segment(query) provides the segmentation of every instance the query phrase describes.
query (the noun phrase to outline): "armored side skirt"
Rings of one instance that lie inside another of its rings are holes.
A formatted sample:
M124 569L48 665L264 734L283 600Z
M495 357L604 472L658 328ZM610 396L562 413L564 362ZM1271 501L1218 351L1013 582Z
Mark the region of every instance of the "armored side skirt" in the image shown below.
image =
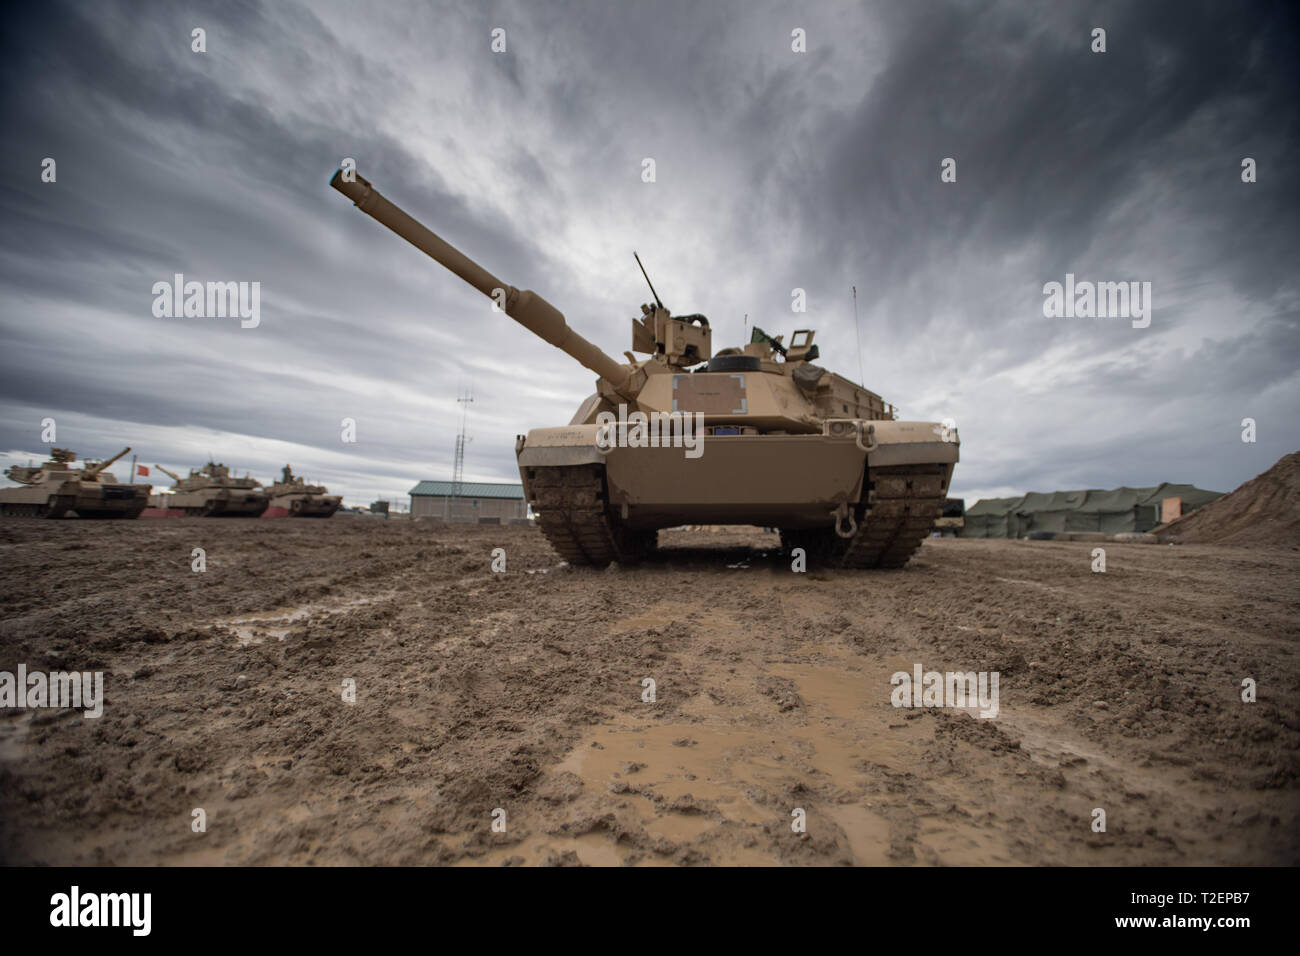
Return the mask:
M221 498L213 499L205 516L216 517L258 517L266 510L268 503L266 498L258 496L247 496L241 495L227 498Z
M234 492L179 492L169 496L168 502L169 510L180 509L186 517L259 517L267 508L268 500L263 494L239 490Z
M79 488L75 482L67 482L53 494L43 495L44 489L37 489L34 495L31 489L11 489L15 493L0 502L0 513L7 515L56 518L75 517L90 519L137 519L147 505L150 486L85 484Z
M301 517L306 518L330 518L341 506L341 496L298 495L296 496L279 496L271 499L268 507L261 517L266 518Z

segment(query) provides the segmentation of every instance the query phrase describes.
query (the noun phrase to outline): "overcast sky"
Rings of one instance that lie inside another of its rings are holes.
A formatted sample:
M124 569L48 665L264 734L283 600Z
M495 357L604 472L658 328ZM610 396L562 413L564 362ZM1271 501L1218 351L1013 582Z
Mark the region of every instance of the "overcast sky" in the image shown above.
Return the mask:
M514 435L567 420L593 386L593 375L490 308L490 302L354 208L326 182L345 156L385 194L509 283L544 294L579 332L616 357L630 347L630 320L649 296L631 253L638 250L668 307L710 316L716 350L745 338L744 317L775 334L816 327L824 365L879 392L909 419L955 419L963 442L953 493L967 497L1177 481L1226 492L1300 446L1300 140L1295 6L1227 3L678 3L595 0L588 3L40 3L8 11L0 38L5 176L0 181L0 446L6 464L45 456L40 420L55 417L59 444L99 457L131 444L145 463L184 469L214 457L270 481L285 462L354 502L403 497L419 478L450 478L461 392L472 388L466 478L515 481ZM235 319L154 317L152 286L180 272L189 280L261 282L261 326L244 330ZM1072 273L1081 280L1151 282L1152 323L1043 316L1043 286ZM792 289L806 289L808 314L791 313ZM357 443L341 442L341 419L357 420ZM1257 421L1257 444L1240 441L1245 417ZM1106 53L1091 52L1093 28L1106 29ZM1257 183L1242 183L1243 158L1256 160ZM956 159L956 182L940 181L943 159ZM192 51L192 29L205 29L207 53ZM40 180L45 157L57 161L55 183ZM493 28L505 29L506 52L491 51ZM642 182L643 158L655 159L656 182ZM794 29L806 31L806 53L792 51Z

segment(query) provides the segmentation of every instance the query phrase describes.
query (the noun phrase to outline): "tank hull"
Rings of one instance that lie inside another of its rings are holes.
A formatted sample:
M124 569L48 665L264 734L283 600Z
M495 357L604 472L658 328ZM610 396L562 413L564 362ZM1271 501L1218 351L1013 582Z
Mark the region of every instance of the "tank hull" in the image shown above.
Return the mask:
M151 486L70 480L54 482L43 482L28 486L0 489L0 514L31 517L68 517L120 519L136 519L146 507Z
M597 443L598 425L580 425L534 430L516 445L520 471L527 496L548 539L571 564L637 560L652 545L656 530L683 524L751 524L780 529L789 548L802 547L821 563L857 567L901 567L932 530L958 458L958 444L944 439L939 423L876 421L865 444L861 432L829 422L820 435L706 435L697 447L616 447L604 452Z
M341 496L306 494L291 494L272 497L262 518L297 517L295 518L330 518L341 506Z
M168 499L168 510L181 510L185 516L210 517L259 517L268 507L268 498L258 490L241 489L213 488L194 491L182 491L173 493Z

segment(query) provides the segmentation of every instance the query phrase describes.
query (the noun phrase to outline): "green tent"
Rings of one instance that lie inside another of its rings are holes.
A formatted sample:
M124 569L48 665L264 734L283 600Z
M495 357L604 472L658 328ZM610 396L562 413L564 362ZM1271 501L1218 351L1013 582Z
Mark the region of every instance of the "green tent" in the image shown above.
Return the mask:
M1150 530L1157 523L1159 498L1152 504L1147 504L1157 488L1138 488L1122 487L1114 490L1091 490L1082 504L1071 516L1063 530L1112 534Z
M1148 531L1159 523L1161 502L1170 497L1182 498L1182 514L1186 514L1223 495L1186 484L1162 483L1154 487L1139 488L1123 487L1109 490L1093 489L1045 493L1032 492L1018 498L981 499L967 511L962 536L978 538L1021 538L1032 532L1100 532L1108 534Z
M1031 492L1024 497L1016 510L1018 524L1016 536L1021 537L1032 531L1060 532L1065 530L1069 516L1082 506L1090 492L1086 490L1044 493Z
M964 537L991 538L1019 537L1015 530L1014 508L1024 500L1024 496L1011 498L982 499L966 511L964 525L960 535Z

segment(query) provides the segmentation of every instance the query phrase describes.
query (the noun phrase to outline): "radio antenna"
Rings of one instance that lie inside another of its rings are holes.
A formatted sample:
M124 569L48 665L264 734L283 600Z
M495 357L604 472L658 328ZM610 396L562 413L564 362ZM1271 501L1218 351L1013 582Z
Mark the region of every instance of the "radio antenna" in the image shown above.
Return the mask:
M862 355L860 331L860 324L858 316L858 308L856 290L856 285L852 286L854 311L855 329L857 340L857 348L860 380L860 384L865 383L865 378L862 365Z
M661 309L665 308L662 302L659 298L637 253L634 250L634 256L648 284L656 302L657 306Z

